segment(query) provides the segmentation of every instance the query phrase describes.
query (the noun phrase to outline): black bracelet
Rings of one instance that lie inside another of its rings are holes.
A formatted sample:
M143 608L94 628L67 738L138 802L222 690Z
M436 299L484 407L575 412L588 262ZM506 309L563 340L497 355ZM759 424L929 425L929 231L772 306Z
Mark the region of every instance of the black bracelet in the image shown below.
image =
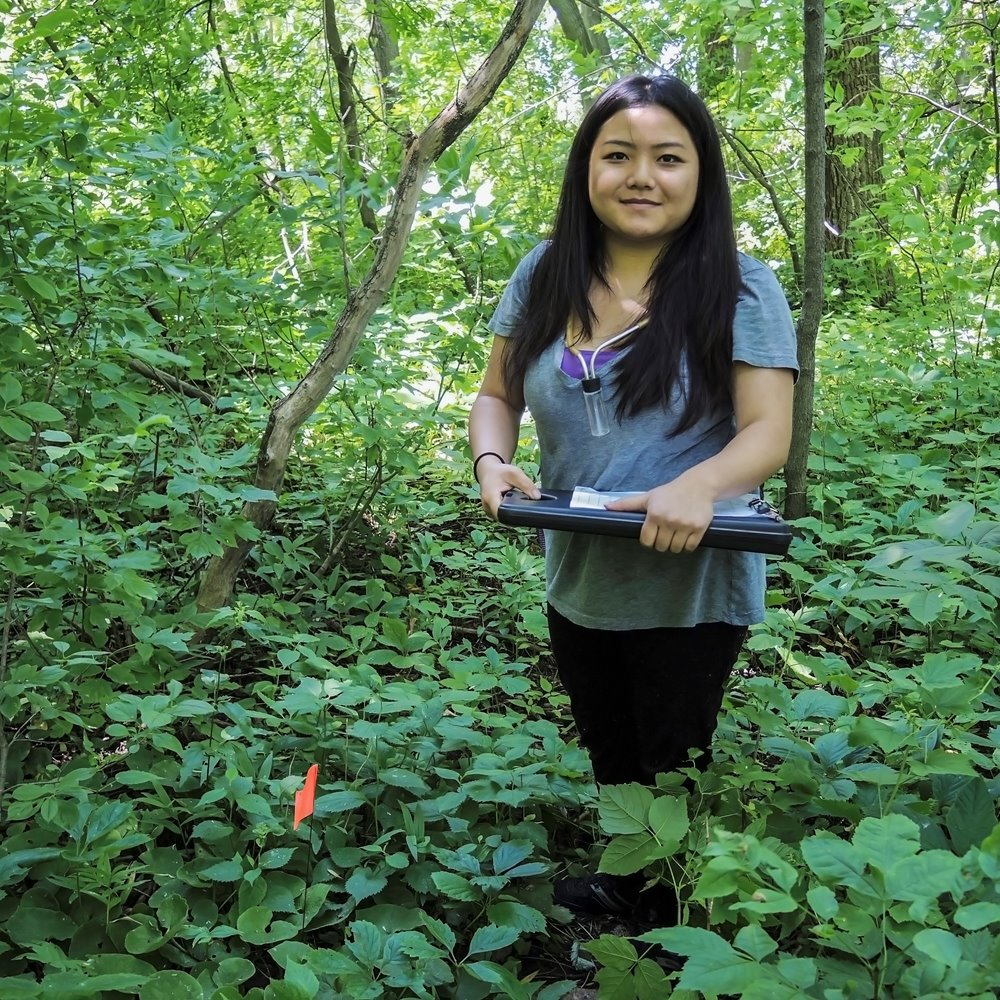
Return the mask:
M479 482L477 468L480 461L485 457L490 456L498 458L502 464L507 464L505 459L500 455L494 452L486 452L482 453L474 460L473 467L473 475L478 485Z

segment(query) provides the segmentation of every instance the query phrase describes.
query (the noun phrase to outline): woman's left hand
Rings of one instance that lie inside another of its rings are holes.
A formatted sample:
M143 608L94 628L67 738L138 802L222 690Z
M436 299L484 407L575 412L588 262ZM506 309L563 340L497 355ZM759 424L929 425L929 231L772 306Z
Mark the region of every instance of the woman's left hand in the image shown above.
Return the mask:
M693 484L686 484L680 478L644 493L606 504L608 510L645 512L646 516L639 538L640 544L657 551L678 553L696 550L713 517L713 498L709 493Z

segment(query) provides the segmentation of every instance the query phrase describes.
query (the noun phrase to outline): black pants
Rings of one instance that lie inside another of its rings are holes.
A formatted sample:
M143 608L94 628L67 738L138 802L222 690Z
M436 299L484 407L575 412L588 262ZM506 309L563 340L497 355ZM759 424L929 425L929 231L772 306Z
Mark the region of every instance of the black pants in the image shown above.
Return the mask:
M551 644L560 677L568 693L581 742L588 749L598 784L639 783L654 785L656 774L691 764L691 749L703 751L694 763L703 770L711 759L710 749L725 686L748 629L726 623L705 623L689 628L661 628L621 632L585 628L570 622L549 606L548 611Z

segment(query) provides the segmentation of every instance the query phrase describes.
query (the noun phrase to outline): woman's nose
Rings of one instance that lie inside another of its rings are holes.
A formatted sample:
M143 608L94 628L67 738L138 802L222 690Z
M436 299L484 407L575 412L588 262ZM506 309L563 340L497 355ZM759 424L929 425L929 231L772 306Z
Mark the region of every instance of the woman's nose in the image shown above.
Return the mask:
M651 171L649 165L642 156L632 160L632 168L628 180L629 186L644 187L648 187L651 183Z

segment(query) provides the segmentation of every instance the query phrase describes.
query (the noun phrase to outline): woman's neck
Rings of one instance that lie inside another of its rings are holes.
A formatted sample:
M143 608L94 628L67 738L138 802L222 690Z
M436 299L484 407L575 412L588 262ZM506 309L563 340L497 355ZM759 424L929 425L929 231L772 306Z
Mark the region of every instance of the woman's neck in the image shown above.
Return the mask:
M646 285L662 249L662 244L637 244L623 243L613 240L608 240L605 245L606 265L605 277L611 287L617 288L628 297L638 297Z

